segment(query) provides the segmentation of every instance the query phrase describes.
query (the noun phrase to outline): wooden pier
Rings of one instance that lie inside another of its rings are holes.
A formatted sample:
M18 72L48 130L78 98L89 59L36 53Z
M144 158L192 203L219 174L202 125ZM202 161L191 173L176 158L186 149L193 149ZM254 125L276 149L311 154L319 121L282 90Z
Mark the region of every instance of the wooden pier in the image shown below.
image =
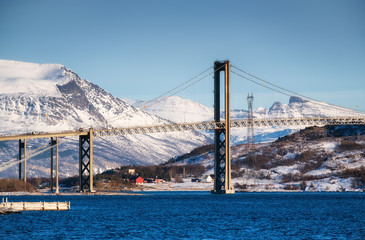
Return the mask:
M19 211L55 211L70 210L70 202L8 202L7 199L4 202L4 198L0 205L0 210L4 210Z

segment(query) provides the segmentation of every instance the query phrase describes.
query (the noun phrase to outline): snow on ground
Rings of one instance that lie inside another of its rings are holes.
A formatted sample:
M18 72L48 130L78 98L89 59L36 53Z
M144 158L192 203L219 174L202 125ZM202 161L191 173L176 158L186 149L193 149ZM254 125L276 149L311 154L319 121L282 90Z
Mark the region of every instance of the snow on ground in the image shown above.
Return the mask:
M313 146L314 148L323 149L327 152L333 152L336 148L338 145L338 143L336 142L330 141L332 142L321 142Z
M285 175L290 173L295 174L295 173L299 173L298 169L297 171L299 165L297 164L290 166L279 166L275 168L271 169L271 172L275 173L279 175Z
M333 172L329 169L325 168L321 168L321 169L312 170L312 171L306 173L305 175L316 176L325 176L332 173Z
M214 187L214 183L191 182L191 178L185 178L183 183L168 182L160 183L145 183L134 190L141 191L211 191ZM286 185L295 185L299 187L300 183L301 182L283 183L278 182L280 181L274 180L258 179L241 177L239 178L232 178L232 186L235 186L236 184L245 185L248 187L243 191L250 191L257 192L266 191L270 192L277 191L286 191L285 188ZM333 191L331 192L346 191L354 191L351 178L345 179L334 177L330 177L322 179L311 181L306 182L306 187L304 191L312 192ZM235 191L241 191L243 190L237 189ZM298 189L297 191L302 191Z
M336 153L336 155L332 156L329 160L325 162L323 166L324 166L331 169L341 169L356 168L360 168L361 166L365 166L365 158L361 155L364 154L360 151L354 151L350 152Z
M142 185L140 185L142 191L209 191L213 189L213 183L204 183L192 182L191 179L193 178L185 178L183 183L168 182L160 183L145 183Z
M283 156L283 159L294 159L298 154L299 153L294 153L288 152L287 154Z
M343 179L335 177L329 177L331 178L326 178L314 181L308 181L307 184L305 191L316 191L320 192L325 191L353 191L352 184L352 180L351 178Z

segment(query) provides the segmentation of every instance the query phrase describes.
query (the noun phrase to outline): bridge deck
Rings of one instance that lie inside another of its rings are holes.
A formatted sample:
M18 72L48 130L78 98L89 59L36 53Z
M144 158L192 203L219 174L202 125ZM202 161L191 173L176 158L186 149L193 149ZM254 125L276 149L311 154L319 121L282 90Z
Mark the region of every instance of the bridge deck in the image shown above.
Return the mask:
M255 119L231 120L231 127L246 127L252 125L255 127L282 126L295 126L304 125L311 126L318 125L316 126L331 125L365 125L365 117L336 117L334 118L279 118ZM123 128L101 129L93 129L93 136L127 135L136 134L146 134L164 132L187 131L192 131L216 129L223 129L225 126L225 122L213 122L180 123L160 125L142 126L138 126ZM87 135L89 130L80 129L79 131L68 131L48 133L14 135L4 136L0 136L0 141L41 138L55 137L78 136Z
M246 127L252 125L255 127L282 126L317 125L321 126L326 125L365 125L365 117L338 117L336 118L285 118L277 119L273 118L263 119L255 119L251 120L247 119L239 120L231 120L231 127ZM106 129L98 130L94 130L94 135L97 136L120 135L141 134L163 132L186 131L202 130L217 129L223 129L225 126L225 122L206 122L188 123L176 124L144 126L140 126L124 128Z
M86 135L88 134L88 130L86 131L82 130L80 131L66 131L58 132L42 133L38 133L24 134L16 135L0 136L0 141L16 140L23 139L27 139L44 138L57 137L76 136Z

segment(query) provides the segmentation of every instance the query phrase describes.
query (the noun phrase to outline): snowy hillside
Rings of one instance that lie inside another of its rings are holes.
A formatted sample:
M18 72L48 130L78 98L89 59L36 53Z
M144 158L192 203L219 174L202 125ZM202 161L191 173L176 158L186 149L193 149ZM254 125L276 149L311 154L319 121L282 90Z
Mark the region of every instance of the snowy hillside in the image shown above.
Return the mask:
M236 190L253 191L299 190L312 191L358 191L365 190L365 125L357 126L339 126L309 127L296 133L281 138L271 143L257 144L255 147L255 155L249 154L246 146L241 144L232 147L232 182L235 186ZM203 150L194 153L187 154L178 158L169 164L175 165L192 164L202 164L208 171L204 174L214 174L214 151L208 147Z
M51 132L69 130L75 130L81 128L99 128L159 124L167 123L167 121L154 115L138 109L123 101L113 96L103 89L92 83L82 79L74 72L59 64L39 64L0 60L0 135L41 132ZM150 135L136 135L123 137L117 136L95 138L94 167L100 171L126 164L154 164L164 162L170 158L187 152L198 146L210 143L211 139L197 132L186 132L182 133L162 133ZM65 138L61 140L60 159L60 169L61 175L68 176L76 174L78 170L78 147L77 138ZM29 168L28 176L48 176L49 153L45 153L38 157L29 160L28 164ZM7 142L1 142L0 163L16 156L17 150L16 140ZM29 151L47 143L48 139L28 140ZM16 177L17 168L13 168L0 173L0 177Z

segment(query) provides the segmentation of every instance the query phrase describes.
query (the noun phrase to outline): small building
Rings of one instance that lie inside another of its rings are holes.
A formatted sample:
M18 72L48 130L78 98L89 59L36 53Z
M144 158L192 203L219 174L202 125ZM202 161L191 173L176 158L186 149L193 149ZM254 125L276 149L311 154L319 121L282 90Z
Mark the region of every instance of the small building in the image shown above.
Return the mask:
M156 183L160 183L164 182L163 179L159 179L158 178L154 179L155 184Z
M205 175L202 180L203 183L212 183L213 182L213 178L209 175Z
M143 184L144 183L144 179L142 177L138 176L139 177L136 176L134 177L133 177L129 179L130 183L134 183L140 185L138 184Z
M135 169L128 169L128 174L135 175L136 173Z

